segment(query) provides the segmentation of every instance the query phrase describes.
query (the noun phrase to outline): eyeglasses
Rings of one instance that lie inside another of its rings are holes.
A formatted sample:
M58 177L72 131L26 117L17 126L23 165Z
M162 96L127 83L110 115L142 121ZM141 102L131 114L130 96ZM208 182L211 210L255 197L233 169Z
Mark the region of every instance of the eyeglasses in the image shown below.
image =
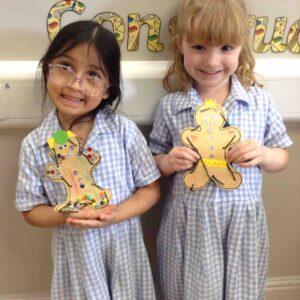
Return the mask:
M92 96L96 96L100 94L101 90L105 87L105 88L109 87L109 83L100 78L96 75L94 76L88 75L84 75L80 78L76 77L76 73L74 71L70 66L61 64L49 64L49 79L54 83L60 86L70 86L75 82L73 81L78 81L80 85L80 89L87 95Z

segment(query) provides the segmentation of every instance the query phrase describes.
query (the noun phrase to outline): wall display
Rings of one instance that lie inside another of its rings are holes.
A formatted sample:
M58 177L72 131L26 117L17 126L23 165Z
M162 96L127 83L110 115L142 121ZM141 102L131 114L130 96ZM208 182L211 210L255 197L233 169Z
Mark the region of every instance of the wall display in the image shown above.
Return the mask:
M128 25L125 29L125 23L121 16L114 12L101 12L92 19L102 24L107 21L112 23L114 33L120 45L123 43L127 30L127 51L135 51L139 50L139 39L141 26L146 25L149 27L147 41L147 47L149 51L156 52L164 51L164 45L160 41L160 37L161 21L160 17L154 14L148 14L142 17L137 13L132 13L128 14ZM277 17L271 39L270 41L266 41L266 36L269 20L268 16L256 16L252 14L249 17L249 27L254 27L253 43L252 43L254 51L258 53L264 53L270 50L277 54L289 50L294 53L300 54L300 45L298 40L300 29L300 20L295 21L290 28L287 28L287 17ZM83 1L66 0L60 1L51 7L48 16L48 34L51 41L54 38L61 26L60 22L63 14L68 11L71 11L78 14L83 14L85 9L86 5ZM172 36L175 30L176 22L176 18L172 17L169 23L169 32ZM287 41L284 43L284 37L287 33Z
M266 34L268 26L269 21L269 17L257 17L253 15L249 15L249 26L255 28L253 40L253 48L255 52L260 53L265 53L271 49L274 53L279 53L284 52L288 49L292 52L298 54L300 53L300 45L298 41L299 34L300 30L300 20L297 20L288 30L287 25L287 17L280 17L276 18L273 35L271 41L267 43L266 41ZM286 32L288 32L287 37L287 41L288 42L284 43L284 37Z
M176 13L179 0L162 1L158 0L148 1L133 0L119 1L103 0L99 1L93 0L37 0L15 1L1 0L0 5L0 38L1 42L0 61L0 128L32 128L38 125L49 109L41 110L42 92L36 79L40 78L38 63L49 44L62 27L72 22L82 20L94 20L113 32L120 46L122 54L122 74L124 91L122 101L119 107L120 112L141 125L151 125L159 99L166 93L161 83L172 58L169 49L170 38L175 34L177 20ZM245 0L249 10L248 21L250 32L250 39L256 58L255 72L263 77L265 87L271 94L284 118L290 120L300 120L300 38L300 1L290 0L265 0Z
M163 44L159 42L161 23L160 18L154 14L148 14L141 18L140 14L133 13L128 15L128 36L127 49L130 51L135 51L139 50L139 43L140 29L142 25L148 25L149 29L148 31L147 48L153 52L158 52L163 50L164 48ZM86 6L82 2L76 1L67 1L61 1L55 4L50 10L48 17L48 34L51 41L58 32L60 28L60 21L63 14L68 11L72 11L78 14L82 14ZM124 20L117 14L113 12L101 12L92 19L102 24L106 21L109 21L112 25L114 34L120 46L122 44L125 36L125 29Z

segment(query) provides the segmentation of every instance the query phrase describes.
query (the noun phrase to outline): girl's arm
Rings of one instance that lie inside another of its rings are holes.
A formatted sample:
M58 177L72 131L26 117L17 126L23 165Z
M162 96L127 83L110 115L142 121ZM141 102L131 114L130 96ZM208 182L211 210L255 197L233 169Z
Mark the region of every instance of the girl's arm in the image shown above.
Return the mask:
M264 158L264 159L260 164L260 165L264 171L269 172L271 173L280 171L284 169L288 164L289 156L288 158L288 153L286 149L276 148L270 148L263 146Z
M39 205L33 208L29 211L22 212L25 219L28 224L39 227L53 227L67 224L70 225L87 228L94 227L102 227L121 222L125 220L142 214L151 208L155 204L157 203L160 197L160 188L158 180L148 185L140 188L139 188L133 196L119 205L111 205L99 210L88 207L86 207L75 213L62 213L55 211L52 206L43 205Z
M157 203L160 197L160 188L159 181L157 180L152 183L143 187L139 188L134 195L122 203L118 205L111 205L107 206L102 209L95 209L88 207L86 207L78 212L69 214L66 223L69 225L81 228L94 228L105 227L114 224L119 223L126 220L140 215L150 209L153 205Z
M193 167L194 164L199 160L199 156L196 152L189 148L185 146L176 146L167 154L159 154L154 156L154 158L159 169L163 176L167 176L171 175L176 172L188 169Z
M288 163L288 154L287 150L280 148L271 148L261 145L254 140L246 140L234 146L228 151L227 158L228 162L234 163L242 167L250 167L258 165L265 171L271 173L280 171L286 167Z
M41 227L53 227L63 225L66 223L67 214L62 213L55 211L53 207L52 206L42 205L38 205L31 209L31 210L23 212L22 213L27 223L34 226Z

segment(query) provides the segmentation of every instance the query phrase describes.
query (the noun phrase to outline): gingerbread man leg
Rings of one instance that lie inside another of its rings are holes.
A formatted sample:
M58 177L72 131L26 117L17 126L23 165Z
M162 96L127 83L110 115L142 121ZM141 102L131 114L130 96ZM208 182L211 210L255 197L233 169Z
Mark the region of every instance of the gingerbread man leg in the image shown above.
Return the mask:
M201 161L199 161L195 168L192 172L186 173L184 176L184 182L186 186L192 190L195 190L204 188L207 184L209 182L210 178L206 172L206 171Z
M242 182L242 177L240 173L229 168L215 168L214 172L209 173L213 181L214 180L217 185L224 189L234 189L240 186Z
M70 200L69 200L55 206L55 211L64 212L68 212L75 211L77 210L74 205L74 202Z
M98 200L93 201L91 206L95 206L97 208L101 208L109 204L109 200L111 199L112 195L111 191L109 189L105 189L103 190L97 190L96 192L98 196L94 198Z

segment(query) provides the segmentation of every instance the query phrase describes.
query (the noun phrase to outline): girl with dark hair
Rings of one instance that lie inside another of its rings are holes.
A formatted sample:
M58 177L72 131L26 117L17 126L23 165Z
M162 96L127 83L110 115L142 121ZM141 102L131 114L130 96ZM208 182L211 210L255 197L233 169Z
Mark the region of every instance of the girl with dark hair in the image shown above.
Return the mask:
M150 208L158 201L160 194L157 180L160 175L144 138L133 122L115 113L121 97L120 82L120 50L113 34L99 24L92 21L78 21L70 24L61 29L40 61L43 76L45 96L49 96L55 108L46 118L40 127L31 132L22 142L19 165L19 171L16 194L16 209L23 212L24 219L31 225L41 227L53 227L53 272L51 298L59 300L110 299L155 299L151 271L143 240L139 216ZM100 209L84 206L77 212L64 213L53 209L66 199L67 192L63 184L56 183L48 179L45 171L54 159L50 156L47 142L57 130L72 131L79 139L82 152L86 149L93 149L101 154L101 162L93 171L93 178L97 184L110 189L112 195L110 204Z

